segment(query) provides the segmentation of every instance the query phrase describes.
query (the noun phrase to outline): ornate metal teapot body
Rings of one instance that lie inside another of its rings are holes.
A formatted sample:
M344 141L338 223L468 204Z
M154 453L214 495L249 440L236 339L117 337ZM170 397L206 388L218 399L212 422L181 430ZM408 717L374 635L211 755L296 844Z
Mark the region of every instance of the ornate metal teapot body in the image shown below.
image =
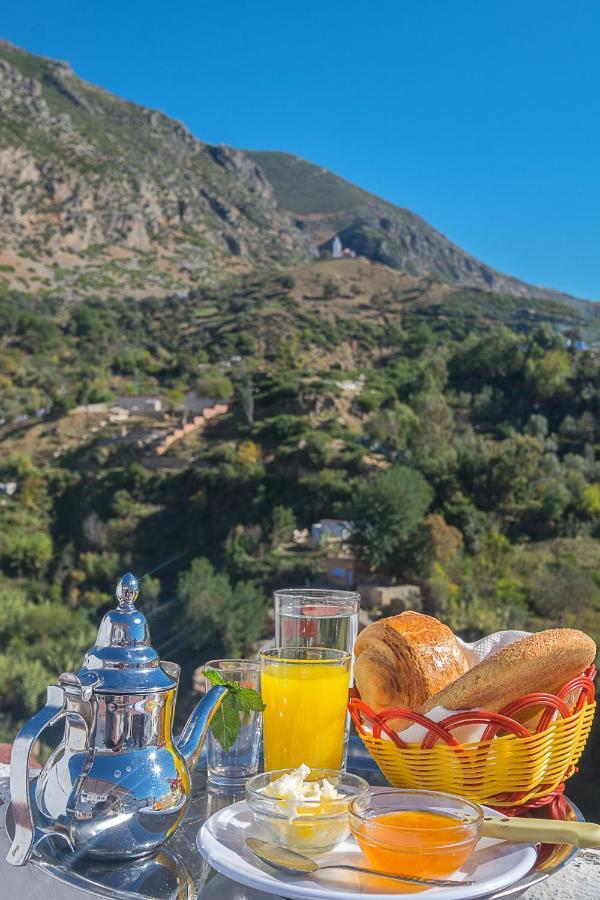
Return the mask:
M46 705L22 729L13 744L10 779L11 799L15 821L15 836L6 861L14 865L25 865L33 849L38 828L45 835L61 836L72 851L110 859L141 856L155 851L179 826L191 797L191 779L209 724L227 689L214 686L197 705L177 740L173 738L172 729L180 666L161 661L151 645L146 619L134 606L139 590L136 578L129 573L121 579L117 588L118 607L104 615L95 644L86 654L83 667L76 673L61 674L58 684L49 686ZM65 719L64 739L52 754L34 784L29 781L29 760L32 746L44 729Z

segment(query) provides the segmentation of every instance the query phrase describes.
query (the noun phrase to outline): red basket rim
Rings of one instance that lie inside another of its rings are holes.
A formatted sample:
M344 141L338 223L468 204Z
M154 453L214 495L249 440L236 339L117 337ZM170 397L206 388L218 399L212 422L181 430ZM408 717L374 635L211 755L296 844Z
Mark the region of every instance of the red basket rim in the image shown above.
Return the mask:
M426 729L426 733L421 742L421 749L430 749L440 740L451 746L461 746L452 732L462 725L488 723L479 743L490 740L503 733L526 737L545 731L556 715L564 719L578 712L586 705L593 702L595 697L594 679L598 670L593 664L581 674L564 685L556 695L540 692L527 694L508 704L497 713L484 710L476 710L454 713L437 723L406 707L394 707L375 713L361 698L355 687L350 690L348 709L359 734L365 734L365 719L371 722L374 738L380 738L383 732L398 748L405 748L409 746L388 723L393 719L403 719ZM515 713L542 706L546 707L533 732L512 717ZM566 704L566 699L577 692L570 705Z

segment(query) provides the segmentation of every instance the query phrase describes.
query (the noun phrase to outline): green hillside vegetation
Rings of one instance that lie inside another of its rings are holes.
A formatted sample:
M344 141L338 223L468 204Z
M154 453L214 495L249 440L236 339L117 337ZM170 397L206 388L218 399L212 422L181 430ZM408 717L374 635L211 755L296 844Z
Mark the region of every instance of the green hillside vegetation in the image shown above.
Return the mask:
M323 214L348 211L371 202L384 203L380 199L329 171L299 157L280 152L264 151L246 151L247 155L260 165L270 182L275 186L279 203L281 207L294 214Z
M324 551L292 543L292 530L329 516L347 517L357 525L352 544L367 573L420 585L426 607L470 639L497 629L574 625L600 639L599 358L568 347L555 325L578 337L574 310L507 298L461 294L351 261L344 276L341 263L320 263L283 275L265 272L181 298L70 303L6 291L0 299L0 430L0 482L17 482L15 494L0 496L0 669L0 735L7 740L42 701L46 684L81 659L121 572L131 568L142 576L143 601L161 655L184 663L183 685L191 684L191 670L209 656L249 653L253 641L267 635L270 590L322 577ZM157 472L143 467L143 450L116 440L120 427L71 410L76 404L106 401L136 389L160 395L177 410L187 389L230 399L230 412L170 452L184 461L182 469ZM362 390L347 392L343 382L360 378ZM587 785L587 809L597 800ZM379 293L363 294L375 282Z

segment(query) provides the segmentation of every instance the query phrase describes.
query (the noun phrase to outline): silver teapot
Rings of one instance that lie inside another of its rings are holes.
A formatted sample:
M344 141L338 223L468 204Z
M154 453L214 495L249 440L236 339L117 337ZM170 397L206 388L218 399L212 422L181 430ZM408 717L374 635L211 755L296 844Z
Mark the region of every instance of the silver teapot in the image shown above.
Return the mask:
M117 587L118 606L103 617L94 646L87 651L82 668L75 674L65 673L47 691L47 704L21 729L13 744L9 785L16 832L6 860L13 865L25 865L36 842L51 836L55 841L61 839L72 852L108 859L134 858L154 852L179 827L191 798L191 778L212 718L228 689L215 685L196 706L178 738L173 737L172 730L180 666L161 660L151 646L147 619L134 607L140 590L136 579L130 572L122 577ZM29 782L30 751L44 729L64 719L64 736L34 782Z

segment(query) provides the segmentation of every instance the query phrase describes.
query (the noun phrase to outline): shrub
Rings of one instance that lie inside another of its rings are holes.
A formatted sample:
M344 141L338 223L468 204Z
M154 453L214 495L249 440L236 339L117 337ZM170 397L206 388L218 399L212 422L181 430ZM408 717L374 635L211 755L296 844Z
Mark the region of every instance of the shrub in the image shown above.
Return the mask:
M338 283L332 279L328 279L323 285L323 299L332 299L338 297L340 294L340 289Z
M421 574L427 569L429 541L429 532L423 521L425 514L433 499L433 490L422 475L417 471L406 466L398 465L359 483L353 500L348 511L348 517L353 524L352 543L361 559L370 567L382 572L394 575Z

